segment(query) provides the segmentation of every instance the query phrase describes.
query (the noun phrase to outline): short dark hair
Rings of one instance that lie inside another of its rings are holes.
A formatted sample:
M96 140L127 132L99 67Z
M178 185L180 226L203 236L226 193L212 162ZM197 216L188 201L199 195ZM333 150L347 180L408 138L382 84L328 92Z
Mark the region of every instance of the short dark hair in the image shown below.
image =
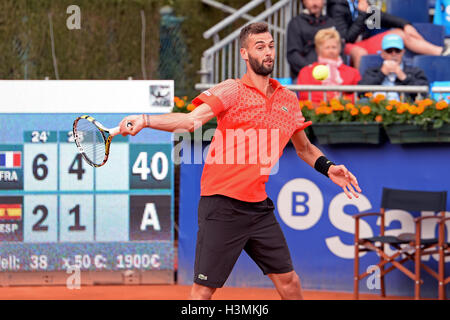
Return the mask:
M249 35L254 34L259 34L269 32L268 24L264 22L258 22L247 25L243 28L240 33L240 46L241 48L246 46L247 38L248 40Z

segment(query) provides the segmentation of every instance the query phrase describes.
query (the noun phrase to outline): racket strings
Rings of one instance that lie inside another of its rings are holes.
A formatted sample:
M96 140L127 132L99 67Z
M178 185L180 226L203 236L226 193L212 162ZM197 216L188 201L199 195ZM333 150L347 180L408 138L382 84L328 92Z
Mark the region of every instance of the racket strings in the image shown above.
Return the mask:
M77 124L76 128L78 137L76 137L82 149L84 154L92 163L100 165L104 162L106 152L105 141L102 134L98 128L91 122L85 119L80 119Z

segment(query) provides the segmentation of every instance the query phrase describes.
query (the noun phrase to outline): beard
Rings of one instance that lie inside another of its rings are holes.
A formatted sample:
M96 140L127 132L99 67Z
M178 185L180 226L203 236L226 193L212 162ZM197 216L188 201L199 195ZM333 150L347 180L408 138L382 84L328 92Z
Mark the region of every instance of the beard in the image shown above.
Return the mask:
M271 74L273 70L274 66L274 61L270 58L264 60L260 63L250 55L248 55L249 63L253 71L257 74L262 76L266 76ZM268 67L266 67L264 66L264 62L268 62L266 61L273 61L272 66Z

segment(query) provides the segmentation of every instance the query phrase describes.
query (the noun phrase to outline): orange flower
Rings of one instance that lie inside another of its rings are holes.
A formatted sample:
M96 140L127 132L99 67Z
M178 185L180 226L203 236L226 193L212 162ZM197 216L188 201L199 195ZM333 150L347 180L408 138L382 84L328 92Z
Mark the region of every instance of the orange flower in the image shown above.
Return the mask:
M325 115L326 113L327 115L332 113L333 111L334 110L330 107L326 107L324 111L325 111Z
M179 97L175 96L174 98L174 102L176 103L181 99Z
M408 110L409 104L405 103L402 103L397 106L397 112L398 114L402 114L406 111Z
M370 112L371 114L371 108L368 106L363 106L361 109L361 113L365 115L369 114Z
M372 102L376 103L380 103L379 102L386 99L385 95L381 94L377 94L373 100L372 98Z
M310 110L314 109L314 108L311 101L307 100L300 100L299 103L300 109L304 109L302 108L306 107Z
M382 123L383 119L381 115L377 115L375 119L375 121L380 123L381 121Z
M436 109L438 110L442 110L448 107L448 103L444 100L441 101L440 100L437 104L436 102Z
M324 107L320 106L315 110L316 115L324 114Z
M392 111L393 107L392 105L388 105L385 107L387 111Z
M371 98L373 95L371 92L368 92L363 95L366 97Z
M423 105L419 105L417 108L417 113L418 115L422 114L425 110L425 106Z
M330 105L332 106L341 104L340 103L340 101L338 99L334 98L330 100Z
M178 101L176 101L176 105L178 108L182 108L186 105L185 104L184 100L178 99Z
M359 114L359 110L356 108L352 108L350 111L351 115L354 116L358 115Z
M417 114L417 107L414 105L410 105L408 108L409 113L413 115Z
M331 107L333 111L342 111L344 110L344 106L342 104L338 103L339 104L332 105L332 107Z
M193 111L196 107L194 104L190 104L187 106L187 110L189 111Z
M350 103L348 103L345 105L345 109L348 110L350 110L354 108L354 104Z
M418 107L422 107L423 106L424 108L429 106L433 104L433 101L430 99L428 98L420 101L416 101L416 102L418 105Z
M186 101L187 99L188 101L188 97L187 96L183 96L183 98L182 99Z
M395 100L389 100L389 102L388 100L389 104L393 106L397 106L399 103L399 101Z

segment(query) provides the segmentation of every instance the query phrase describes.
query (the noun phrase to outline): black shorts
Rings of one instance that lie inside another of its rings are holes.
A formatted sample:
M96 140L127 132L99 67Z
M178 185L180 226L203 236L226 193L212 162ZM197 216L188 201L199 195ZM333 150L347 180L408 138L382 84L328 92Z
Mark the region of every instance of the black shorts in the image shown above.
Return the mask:
M243 249L256 263L264 274L275 273L285 273L293 270L292 262L285 238L273 212L274 205L270 198L260 202L246 202L220 195L202 196L199 203L198 212L198 227L195 264L194 269L194 282L205 286L218 288L223 286Z

